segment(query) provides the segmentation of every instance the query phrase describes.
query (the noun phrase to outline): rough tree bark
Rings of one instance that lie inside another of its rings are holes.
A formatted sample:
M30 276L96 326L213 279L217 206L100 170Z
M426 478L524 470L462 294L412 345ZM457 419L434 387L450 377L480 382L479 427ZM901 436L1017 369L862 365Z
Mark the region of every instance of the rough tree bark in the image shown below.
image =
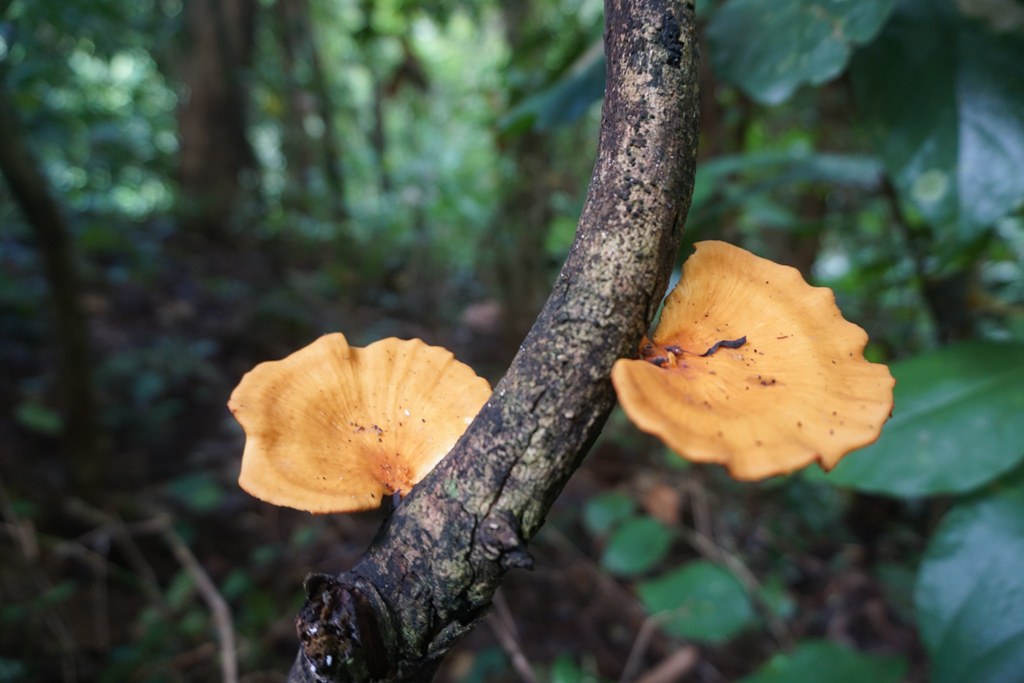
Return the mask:
M444 654L485 612L505 572L532 564L525 545L541 527L549 508L597 436L615 400L608 374L616 358L633 355L666 287L692 192L698 132L697 58L693 3L674 0L606 0L607 86L596 166L574 244L548 301L505 377L455 448L387 519L369 549L352 569L336 577L315 574L306 581L308 600L297 621L302 645L289 681L429 681Z

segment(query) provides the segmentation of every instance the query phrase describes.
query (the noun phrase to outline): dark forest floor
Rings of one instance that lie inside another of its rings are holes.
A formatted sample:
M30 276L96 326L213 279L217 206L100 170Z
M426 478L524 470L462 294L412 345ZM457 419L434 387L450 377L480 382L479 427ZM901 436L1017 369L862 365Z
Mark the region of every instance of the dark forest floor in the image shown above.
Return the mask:
M385 513L316 516L263 504L235 485L244 438L223 404L240 375L259 360L281 357L325 330L342 329L357 345L385 335L416 336L454 348L458 356L497 378L507 358L488 329L441 331L367 304L339 307L292 277L291 287L252 286L253 274L278 277L266 263L209 257L201 272L181 267L129 286L97 285L87 296L102 367L104 416L113 437L101 487L93 491L74 490L57 442L10 419L0 424L0 681L222 681L219 659L225 624L217 615L221 606L231 614L241 681L281 680L297 648L293 619L302 602L302 580L308 572L339 572L350 566L366 548ZM613 681L654 671L652 679L717 683L736 680L799 639L821 636L877 654L904 654L912 663L911 681L925 681L924 658L905 603L876 570L912 552L897 543L921 544L914 514L881 501L839 494L800 480L741 486L711 467L670 467L659 444L638 434L616 413L581 470L573 477L532 546L535 569L510 573L489 616L445 660L438 681L524 681L512 663L518 658L539 670L567 657L583 670ZM792 608L720 646L683 642L654 628L630 580L613 578L600 564L603 539L589 536L580 515L588 499L612 489L630 494L640 510L679 532L663 565L670 566L697 557L736 563L756 579L781 577ZM0 408L10 414L27 377L48 375L36 349L47 347L41 328L33 323L3 341L5 361L20 359L7 389L0 388Z

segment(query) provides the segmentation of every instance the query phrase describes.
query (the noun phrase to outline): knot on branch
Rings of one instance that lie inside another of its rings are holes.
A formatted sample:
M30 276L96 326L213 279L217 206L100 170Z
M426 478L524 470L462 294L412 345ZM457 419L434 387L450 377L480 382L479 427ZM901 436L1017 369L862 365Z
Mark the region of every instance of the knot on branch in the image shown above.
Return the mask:
M492 561L498 561L503 572L515 568L533 569L533 559L527 551L525 542L522 538L518 528L519 526L512 514L507 511L493 511L485 517L479 528L477 538L484 557Z
M326 574L310 574L303 583L308 598L295 623L301 644L305 668L314 679L323 683L380 679L388 674L390 668L384 644L384 639L376 612L364 591Z
M669 66L678 67L681 65L684 55L684 45L681 40L682 30L678 21L673 14L667 13L662 16L662 21L659 32L658 40L661 45L667 52L666 62Z

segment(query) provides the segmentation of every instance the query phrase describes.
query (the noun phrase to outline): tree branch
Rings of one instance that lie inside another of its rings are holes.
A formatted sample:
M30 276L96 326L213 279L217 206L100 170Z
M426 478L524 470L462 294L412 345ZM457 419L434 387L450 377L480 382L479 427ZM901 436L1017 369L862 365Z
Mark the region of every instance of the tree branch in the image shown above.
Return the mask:
M698 131L697 50L692 2L667 0L606 0L607 86L596 165L574 243L555 288L504 379L456 447L393 513L359 563L338 577L315 575L306 580L308 599L298 621L302 649L291 672L290 681L429 681L444 654L484 614L503 575L510 569L532 565L525 546L541 526L550 507L600 431L615 401L608 373L617 358L633 355L665 290L692 193Z

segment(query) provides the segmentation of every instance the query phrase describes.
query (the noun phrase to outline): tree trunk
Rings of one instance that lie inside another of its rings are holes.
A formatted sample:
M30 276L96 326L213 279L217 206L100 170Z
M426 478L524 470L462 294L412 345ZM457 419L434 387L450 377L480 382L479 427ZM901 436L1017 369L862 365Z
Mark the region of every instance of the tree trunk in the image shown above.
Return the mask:
M503 380L455 448L391 515L360 562L339 577L313 576L306 581L308 600L297 621L302 649L292 669L290 681L422 681L430 679L444 654L483 614L506 571L532 564L525 545L537 533L551 505L597 436L615 401L609 373L617 358L633 357L666 288L692 192L698 130L697 57L693 6L680 0L606 0L607 89L596 165L573 247L545 307Z
M507 150L515 163L516 175L502 201L491 249L486 252L494 261L494 271L505 312L503 334L506 345L515 350L530 328L544 302L547 287L545 245L550 224L554 216L551 200L556 184L552 181L550 143L544 134L529 130L511 140Z
M321 63L309 14L310 8L307 0L279 0L276 5L276 31L282 52L288 92L286 126L283 135L286 159L303 194L302 210L310 210L310 172L317 166L321 166L328 193L327 199L330 217L337 223L343 222L348 216L344 198L344 178L341 165L341 150L334 128L335 108L332 101L328 82ZM313 139L306 129L306 119L311 116L319 116L324 126L319 139Z
M311 72L312 87L317 99L324 127L322 140L324 172L330 194L330 207L333 220L340 224L347 220L349 216L345 196L345 177L342 163L343 153L335 128L335 117L337 110L332 97L327 77L321 61L315 32L309 24L309 6L307 1L303 0L304 13L309 43L309 56Z
M386 162L387 144L384 99L385 101L385 89L380 77L376 75L373 87L373 101L372 105L373 121L370 137L370 142L375 154L378 168L379 187L378 192L383 202L394 187Z
M487 237L487 246L483 249L486 271L491 273L503 306L502 347L514 351L527 333L543 303L548 286L544 247L553 213L551 203L553 191L551 145L547 134L530 129L499 141L499 146L514 165L512 176L507 182L493 231ZM530 22L536 7L531 0L504 4L502 12L505 35L513 55L529 55L525 48L538 44L536 22ZM535 58L532 63L520 66L530 69L540 69ZM513 103L525 95L520 92L512 94Z
M289 184L298 187L289 193L292 199L285 202L302 211L308 211L310 181L309 174L314 165L314 152L313 145L305 131L305 119L313 113L311 98L302 86L297 66L299 46L302 42L300 9L294 0L279 0L275 5L275 33L281 51L286 92L284 125L281 133L283 150L289 172Z
M182 78L185 92L179 112L180 160L179 175L183 205L184 227L189 233L229 242L231 224L238 214L237 209L245 197L242 175L255 167L255 157L246 135L248 98L245 76L252 54L257 0L190 0L186 5L185 27L188 41L183 59Z
M8 96L4 74L0 71L0 169L16 201L34 232L48 286L53 316L53 333L59 389L65 423L63 438L73 487L80 492L88 491L105 476L104 449L96 412L92 370L93 362L87 319L80 301L81 286L69 227L34 156L26 143L26 137Z

